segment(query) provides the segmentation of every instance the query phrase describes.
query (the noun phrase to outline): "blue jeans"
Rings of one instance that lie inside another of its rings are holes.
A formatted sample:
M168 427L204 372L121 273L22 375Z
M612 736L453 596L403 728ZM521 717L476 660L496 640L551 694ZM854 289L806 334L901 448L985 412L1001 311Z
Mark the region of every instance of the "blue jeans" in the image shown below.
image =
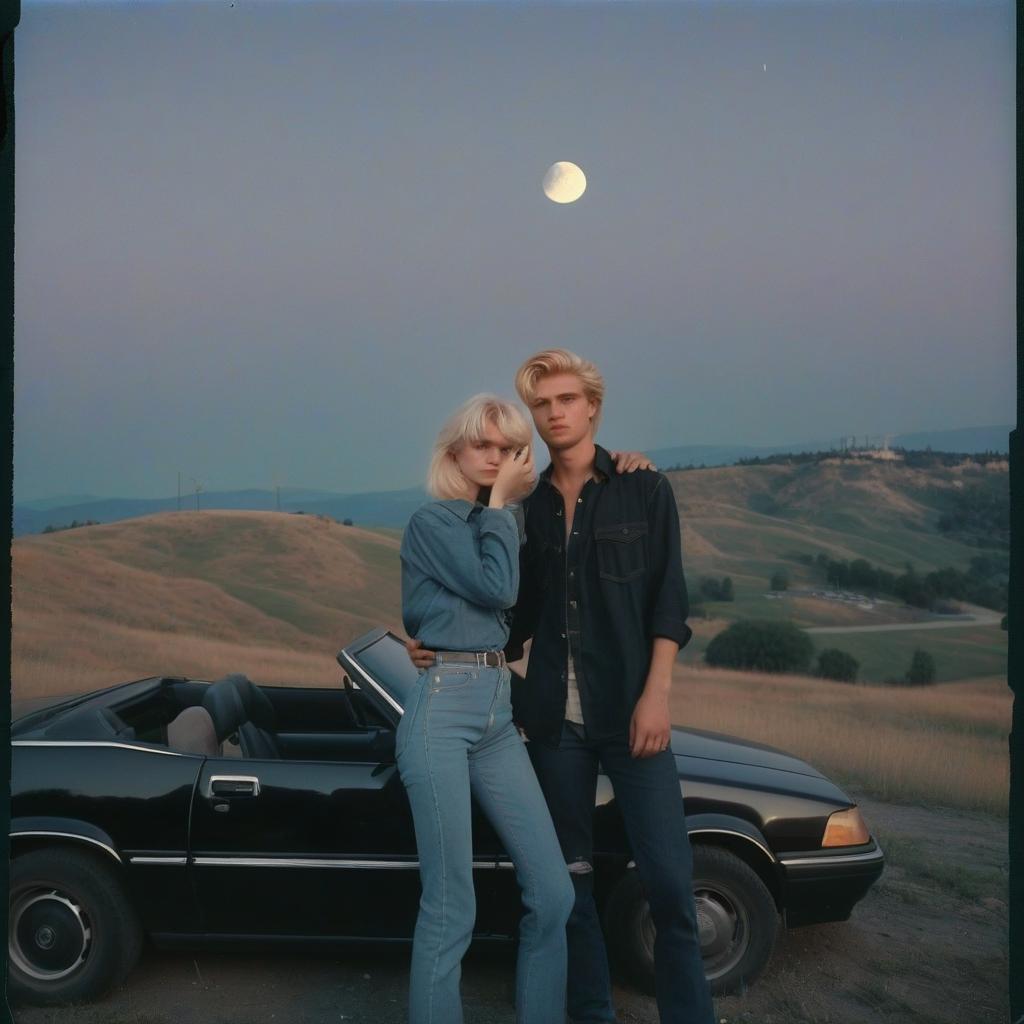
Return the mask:
M531 741L527 748L548 804L565 858L570 865L577 898L568 923L568 1013L577 1024L615 1021L606 951L593 894L593 820L599 763L610 779L641 880L647 895L656 932L654 948L656 994L661 1024L714 1024L713 1006L703 967L692 889L692 854L685 825L684 807L674 758L670 750L642 759L632 758L625 738L593 742L585 739L581 730L566 721L558 748Z
M410 979L409 1024L459 1024L463 1020L460 993L461 960L471 940L476 913L473 871L471 796L475 798L513 860L526 911L521 921L516 980L516 1017L523 1024L565 1024L566 923L574 901L573 889L546 804L523 744L513 724L509 696L510 671L506 668L483 668L447 663L425 671L399 725L396 740L396 759L413 814L420 865L422 896L415 930Z

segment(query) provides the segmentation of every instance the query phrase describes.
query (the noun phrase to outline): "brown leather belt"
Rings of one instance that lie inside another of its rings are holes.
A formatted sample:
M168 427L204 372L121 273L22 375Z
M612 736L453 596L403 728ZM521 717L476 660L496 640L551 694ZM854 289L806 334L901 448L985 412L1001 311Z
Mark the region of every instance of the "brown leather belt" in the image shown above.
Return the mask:
M435 664L456 663L473 664L479 667L504 667L506 663L504 651L463 652L449 651L437 651L435 655Z

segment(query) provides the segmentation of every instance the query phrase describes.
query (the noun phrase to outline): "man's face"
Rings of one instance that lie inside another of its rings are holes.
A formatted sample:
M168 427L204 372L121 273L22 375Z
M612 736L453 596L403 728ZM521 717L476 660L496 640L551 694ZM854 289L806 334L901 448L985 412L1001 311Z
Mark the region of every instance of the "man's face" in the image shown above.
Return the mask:
M543 377L535 383L533 400L530 408L537 431L549 448L557 450L569 448L590 437L592 433L591 420L597 410L597 404L586 397L582 382L579 377L571 373L562 373Z

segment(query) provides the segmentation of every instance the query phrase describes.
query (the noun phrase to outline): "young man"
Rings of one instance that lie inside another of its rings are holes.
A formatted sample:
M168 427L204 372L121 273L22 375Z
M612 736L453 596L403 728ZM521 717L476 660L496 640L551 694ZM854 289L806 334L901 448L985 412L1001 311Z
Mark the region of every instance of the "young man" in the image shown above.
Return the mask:
M552 459L526 503L526 543L521 556L521 581L507 653L511 661L521 656L524 641L533 638L526 680L513 685L514 718L531 742L527 745L575 886L576 902L568 924L568 1013L575 1024L615 1022L607 958L593 895L592 838L597 774L601 767L611 781L656 928L655 970L658 1007L663 1024L713 1024L712 1002L703 971L692 891L692 862L677 771L671 751L668 697L675 655L690 638L676 504L666 477L649 470L620 474L607 451L593 443L605 389L595 365L566 350L552 348L527 359L516 375L516 386ZM431 656L409 644L414 662Z
M656 992L662 1024L713 1024L713 1009L702 963L692 890L692 856L686 831L682 797L670 742L669 690L676 653L690 639L677 507L668 479L654 471L617 474L608 452L593 443L605 389L595 365L566 350L552 348L530 357L517 373L516 386L552 459L528 501L520 589L507 654L515 660L525 639L533 638L526 681L513 687L515 718L530 740L528 748L575 884L576 903L568 925L568 1012L576 1024L614 1021L606 953L592 891L592 823L599 766L611 781L656 928L655 953Z

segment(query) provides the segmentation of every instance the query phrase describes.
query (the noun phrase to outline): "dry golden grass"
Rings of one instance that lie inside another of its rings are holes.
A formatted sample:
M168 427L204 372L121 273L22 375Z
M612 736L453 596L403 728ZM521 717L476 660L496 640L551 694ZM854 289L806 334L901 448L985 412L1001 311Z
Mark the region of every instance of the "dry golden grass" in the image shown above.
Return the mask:
M679 665L673 695L673 721L681 725L727 733L775 746L805 759L819 769L882 799L943 805L1006 815L1009 783L1007 736L1010 725L1012 695L1003 679L992 678L917 688L855 686L800 676L762 674Z
M333 655L356 635L381 625L401 631L398 538L317 519L264 512L211 511L167 514L17 540L13 547L12 699L19 700L78 692L152 674L211 678L238 670L263 683L329 685L340 677ZM1010 693L1003 680L977 680L916 689L852 686L805 677L765 675L679 665L673 721L748 738L788 750L841 780L888 799L944 804L1004 814L1009 784L1006 737L1010 719ZM693 622L697 634L717 632L722 621Z
M397 539L311 517L241 511L213 511L196 513L171 513L43 536L19 538L13 546L12 700L83 691L127 679L159 674L213 678L231 671L242 671L258 682L325 683L339 676L332 657L346 642L374 627L400 625Z

